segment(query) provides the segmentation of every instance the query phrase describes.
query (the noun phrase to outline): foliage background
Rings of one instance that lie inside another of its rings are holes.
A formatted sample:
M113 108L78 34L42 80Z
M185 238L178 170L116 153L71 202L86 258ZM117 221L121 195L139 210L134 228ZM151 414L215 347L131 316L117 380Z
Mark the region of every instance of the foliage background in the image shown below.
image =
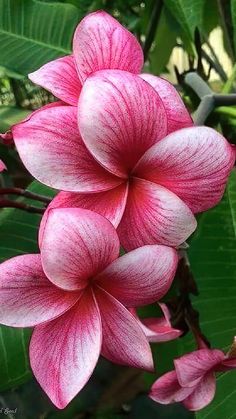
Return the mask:
M146 60L145 70L157 75L164 74L168 76L168 63L175 47L186 53L187 65L184 72L175 67L175 82L191 112L196 111L200 100L193 88L186 83L186 73L196 71L216 92L235 93L236 0L125 0L0 0L0 132L4 132L14 123L20 120L34 109L54 100L53 96L35 86L27 79L27 75L48 61L70 53L72 36L77 23L88 13L102 8L115 16L123 24L133 31L143 45ZM76 399L63 411L56 410L41 391L31 374L28 363L27 348L30 332L1 326L0 331L0 413L10 418L28 419L37 418L51 419L82 418L112 419L133 418L169 418L229 419L236 418L235 385L235 372L219 375L216 399L210 406L197 414L189 413L181 405L161 406L151 401L146 395L149 387L156 377L136 370L114 366L102 359L89 383ZM197 231L189 242L188 254L192 271L199 288L199 297L192 296L193 305L200 314L201 327L213 346L227 351L235 333L236 305L236 174L233 170L223 201L215 208L200 216ZM37 252L37 227L41 216L11 208L0 210L0 261L19 254ZM32 180L21 164L14 148L0 144L0 157L7 165L8 171L0 175L0 186L5 187L27 187L32 191L52 197L56 192ZM191 335L187 334L177 341L152 346L159 374L172 369L172 359L194 348ZM232 142L236 142L236 106L213 107L205 123L218 129ZM221 28L224 47L232 64L232 73L228 74L215 46L209 45L209 34L216 26ZM157 308L152 306L142 311L143 316L159 314ZM217 78L210 82L213 68ZM34 203L20 197L21 202ZM16 412L7 412L7 408Z

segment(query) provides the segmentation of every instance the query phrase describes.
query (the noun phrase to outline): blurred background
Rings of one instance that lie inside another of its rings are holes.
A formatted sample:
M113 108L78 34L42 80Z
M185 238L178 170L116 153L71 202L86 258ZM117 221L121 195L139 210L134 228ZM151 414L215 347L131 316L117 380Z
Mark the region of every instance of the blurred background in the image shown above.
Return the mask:
M110 13L136 35L143 47L145 58L144 71L163 76L174 83L190 111L194 113L200 102L199 94L186 82L186 75L195 71L214 92L226 94L235 93L236 83L236 0L60 0L0 0L0 132L4 133L13 124L21 120L33 110L56 99L50 94L27 80L27 75L49 61L71 52L71 42L74 30L81 19L89 12L102 9ZM67 409L60 411L54 408L32 377L28 362L27 349L30 331L16 330L0 326L0 417L27 419L121 419L125 418L146 419L166 418L231 419L236 418L235 385L235 375L221 377L221 386L215 402L207 409L195 415L185 410L181 405L161 406L151 401L147 396L148 389L157 376L126 368L115 366L102 359L89 383ZM222 205L199 218L199 231L191 242L189 254L192 269L198 281L201 298L194 303L194 307L200 311L200 317L204 331L212 339L213 345L227 350L235 330L233 321L236 317L234 292L235 288L236 224L236 178L234 173ZM0 261L18 254L37 252L37 228L41 216L12 209L0 210ZM0 176L0 186L25 188L52 197L56 192L32 180L22 165L13 145L7 146L1 142L0 147L0 157L9 169ZM172 369L172 359L193 348L193 342L186 329L186 335L177 341L152 346L159 374ZM220 106L213 110L204 122L222 132L232 143L236 143L236 106ZM142 312L142 316L159 315L157 307L152 306ZM41 206L33 201L21 199L16 201Z

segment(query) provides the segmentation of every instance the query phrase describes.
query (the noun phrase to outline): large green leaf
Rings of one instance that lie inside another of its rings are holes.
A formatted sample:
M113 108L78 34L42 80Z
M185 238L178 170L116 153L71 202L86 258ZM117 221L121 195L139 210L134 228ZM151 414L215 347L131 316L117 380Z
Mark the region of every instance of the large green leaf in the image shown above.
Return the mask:
M154 42L155 44L153 49L149 54L150 68L150 72L158 75L165 70L165 66L166 66L168 62L173 49L176 44L176 39L178 35L178 28L176 28L175 21L172 16L167 9L163 9L161 15L159 23L157 28L155 37ZM163 39L166 41L163 44Z
M203 18L204 6L205 0L164 0L164 4L169 10L178 22L183 32L183 35L187 44L191 45L191 43L194 39L194 32L197 26L201 31L203 23Z
M0 0L0 64L8 69L25 75L36 69L47 62L63 55L70 54L71 50L71 41L75 27L81 17L78 9L74 6L70 4L56 3L46 3L35 0Z
M29 253L35 253L38 251L37 238L37 230L40 219L40 215L28 213L14 209L4 209L0 211L0 260L1 262L11 257L22 254ZM31 376L28 361L27 350L30 333L29 329L17 329L1 326L0 331L0 390L12 387L22 383ZM53 192L48 188L34 181L29 189L34 192L52 196Z
M227 351L233 340L236 330L236 171L234 170L231 176L224 198L218 206L202 215L200 219L197 231L192 239L189 251L189 256L193 273L198 284L200 295L196 299L194 303L200 314L200 318L202 329L205 334L211 342L212 346ZM235 376L235 372L229 372L218 377L217 392L215 399L207 408L196 414L197 418L205 419L226 418L232 418L236 417L235 408L235 397L236 393Z

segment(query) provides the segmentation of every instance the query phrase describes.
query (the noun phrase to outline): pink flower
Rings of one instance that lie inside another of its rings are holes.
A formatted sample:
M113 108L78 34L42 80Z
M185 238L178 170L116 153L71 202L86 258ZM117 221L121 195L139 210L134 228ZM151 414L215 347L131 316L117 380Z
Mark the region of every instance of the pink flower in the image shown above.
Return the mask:
M163 317L159 318L154 317L150 318L139 319L139 318L135 309L129 309L134 315L139 322L142 329L150 342L164 342L172 340L177 338L182 335L183 332L180 330L172 327L170 321L170 313L167 305L163 303L158 303L164 315Z
M151 389L150 396L154 401L164 404L168 404L176 402L182 402L187 409L194 411L200 410L209 404L214 398L216 387L216 381L215 372L221 372L236 368L236 357L232 357L224 354L221 350L204 348L185 355L174 361L175 371L168 372L158 379L153 385Z
M123 71L107 70L98 72L88 78L83 87L79 103L79 118L80 135L77 129L77 113L75 108L62 106L39 111L28 121L15 127L13 131L16 144L21 157L29 171L37 178L50 186L80 192L76 194L61 192L51 204L51 208L76 206L94 210L108 218L118 229L118 233L123 247L128 250L147 244L161 243L170 246L177 246L187 239L197 226L192 212L203 211L215 205L221 199L228 176L235 159L232 148L220 134L208 127L191 127L176 131L165 137L167 130L167 119L164 106L156 92L138 76Z
M48 107L34 113L31 118L13 128L14 139L22 160L28 169L36 178L50 186L80 193L75 195L68 193L58 197L52 205L56 207L63 201L65 206L71 207L71 200L78 206L96 211L107 217L118 229L118 233L124 248L128 250L147 244L161 243L170 246L177 246L187 239L197 226L192 212L203 211L213 206L221 199L229 172L234 163L234 154L231 147L220 134L208 127L191 127L176 131L167 136L167 118L164 105L154 89L138 76L120 70L107 70L95 73L86 80L80 96L78 117L80 134L77 127L77 108L69 106Z
M116 231L110 222L100 215L90 211L76 208L53 210L49 211L47 223L42 234L41 254L34 254L18 256L0 264L0 323L15 327L28 327L35 326L30 345L30 360L32 369L37 380L56 406L63 409L86 383L94 370L100 353L108 359L119 364L152 370L153 366L151 351L147 339L135 317L125 307L145 305L155 301L162 297L169 289L175 273L178 258L175 249L156 245L142 247L118 258L120 245Z

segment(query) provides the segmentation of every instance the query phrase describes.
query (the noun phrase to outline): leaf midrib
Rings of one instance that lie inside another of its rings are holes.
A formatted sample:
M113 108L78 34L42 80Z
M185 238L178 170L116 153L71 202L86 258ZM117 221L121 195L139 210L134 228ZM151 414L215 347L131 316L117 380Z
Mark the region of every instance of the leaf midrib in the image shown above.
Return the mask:
M10 37L16 38L17 39L21 39L27 42L42 46L42 47L57 51L62 53L69 54L72 52L70 51L72 50L59 47L53 45L53 46L47 43L34 39L27 38L26 36L6 31L7 30L0 29L0 34L4 34Z

